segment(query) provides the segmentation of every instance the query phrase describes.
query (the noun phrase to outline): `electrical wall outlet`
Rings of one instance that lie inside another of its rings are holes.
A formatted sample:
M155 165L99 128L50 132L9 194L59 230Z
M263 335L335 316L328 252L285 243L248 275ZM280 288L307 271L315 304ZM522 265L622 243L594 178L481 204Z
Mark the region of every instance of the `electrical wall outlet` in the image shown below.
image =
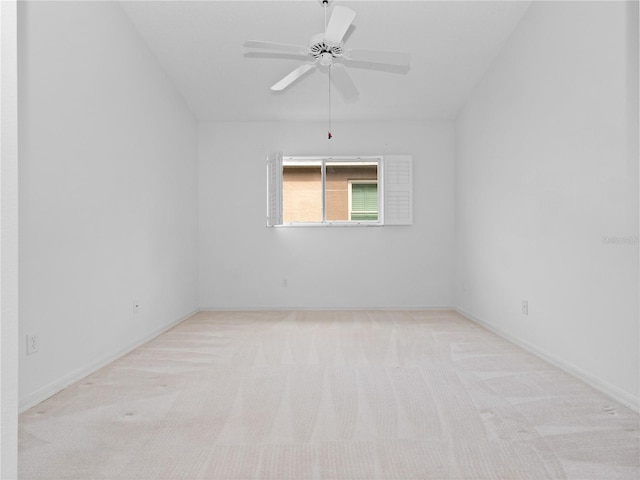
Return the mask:
M140 302L136 301L138 300L133 300L132 304L132 308L133 314L137 314L140 312L141 308Z
M27 355L30 355L35 353L39 351L40 342L39 339L39 335L37 334L27 334Z
M288 281L286 278L282 280L282 287L288 287Z
M521 307L521 311L523 315L528 315L528 301L526 300L522 300Z

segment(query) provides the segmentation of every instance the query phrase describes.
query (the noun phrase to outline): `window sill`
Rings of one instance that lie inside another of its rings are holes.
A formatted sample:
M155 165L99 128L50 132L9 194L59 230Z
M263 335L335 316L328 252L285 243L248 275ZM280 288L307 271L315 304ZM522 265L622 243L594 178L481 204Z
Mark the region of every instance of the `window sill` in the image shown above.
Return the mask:
M285 223L281 225L274 225L279 228L286 227L295 227L293 228L302 227L368 227L381 227L385 225L380 222L364 222L350 221L348 222L307 222Z

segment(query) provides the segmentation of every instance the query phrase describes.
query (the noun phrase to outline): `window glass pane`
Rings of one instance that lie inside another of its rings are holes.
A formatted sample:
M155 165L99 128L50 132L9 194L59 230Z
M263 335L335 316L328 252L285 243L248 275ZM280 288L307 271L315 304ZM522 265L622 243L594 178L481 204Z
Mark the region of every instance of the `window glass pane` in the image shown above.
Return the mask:
M323 164L319 161L298 162L286 160L283 164L283 219L284 223L307 222L322 222L322 178L321 169Z
M377 220L377 188L372 195L375 199L373 211L375 218L354 218L349 209L349 198L350 184L357 180L368 182L377 182L378 169L377 162L348 162L326 161L326 220L331 221L368 220Z

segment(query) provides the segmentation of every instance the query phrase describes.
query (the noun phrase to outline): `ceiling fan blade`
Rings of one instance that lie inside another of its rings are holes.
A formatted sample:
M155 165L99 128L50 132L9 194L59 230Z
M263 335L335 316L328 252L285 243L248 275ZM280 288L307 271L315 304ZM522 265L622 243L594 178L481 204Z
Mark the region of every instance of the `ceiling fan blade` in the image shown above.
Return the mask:
M247 41L242 45L247 48L253 48L270 50L291 53L301 54L305 54L309 53L309 48L301 46L286 44L276 43L272 42L254 41Z
M337 45L341 43L354 18L355 18L356 14L353 10L343 6L335 6L328 24L326 30L324 38L327 43Z
M383 51L363 49L351 49L346 52L345 59L348 60L391 65L400 66L409 66L411 58L409 53L403 52Z
M274 59L288 60L292 60L300 62L306 62L310 60L309 55L304 55L288 53L266 52L248 52L244 54L244 57L249 58Z
M367 62L363 62L343 59L345 64L351 69L355 68L396 74L407 74L410 70L410 66L407 65L403 66L392 65L379 63Z
M331 66L330 77L333 84L341 95L346 100L353 100L357 98L359 94L357 87L356 87L346 69L343 65L336 63Z
M278 82L271 87L271 91L282 91L304 75L308 72L316 68L318 65L311 63L307 63L300 66L294 70Z

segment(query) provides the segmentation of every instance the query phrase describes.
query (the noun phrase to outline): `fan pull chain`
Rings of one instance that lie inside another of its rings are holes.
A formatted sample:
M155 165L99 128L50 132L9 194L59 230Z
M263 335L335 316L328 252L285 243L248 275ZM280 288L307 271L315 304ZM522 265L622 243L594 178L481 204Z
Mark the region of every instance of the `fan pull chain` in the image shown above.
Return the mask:
M328 102L329 106L328 133L328 140L332 140L331 125L331 66L329 66L328 71Z
M328 132L327 136L330 141L332 137L331 128L331 65L329 65L328 70L328 76L329 80L328 84L329 90L328 88L329 111ZM324 29L326 33L327 27L327 16L328 0L323 0L324 12Z

